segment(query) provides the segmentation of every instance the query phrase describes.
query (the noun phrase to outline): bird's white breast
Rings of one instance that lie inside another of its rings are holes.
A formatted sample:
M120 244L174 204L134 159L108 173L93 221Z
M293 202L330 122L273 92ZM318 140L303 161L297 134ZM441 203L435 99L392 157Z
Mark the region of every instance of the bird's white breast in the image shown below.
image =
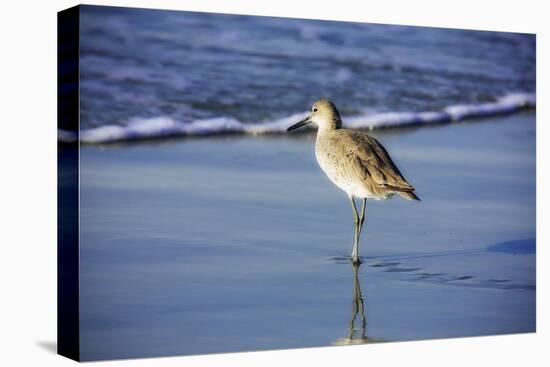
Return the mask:
M370 198L379 199L370 192L363 183L351 169L352 165L352 162L346 162L345 159L352 159L340 154L328 142L318 138L316 143L316 147L315 151L318 164L332 182L338 187L349 195L360 198Z

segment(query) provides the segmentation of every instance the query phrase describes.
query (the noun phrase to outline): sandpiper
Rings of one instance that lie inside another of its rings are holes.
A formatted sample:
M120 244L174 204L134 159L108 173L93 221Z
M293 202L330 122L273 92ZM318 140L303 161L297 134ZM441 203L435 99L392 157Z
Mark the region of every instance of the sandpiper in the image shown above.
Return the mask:
M420 200L414 192L415 188L407 182L394 163L385 149L376 139L364 132L347 129L343 129L340 115L334 104L329 99L320 99L314 103L308 116L297 123L289 127L287 132L312 123L318 127L315 152L318 163L322 169L333 183L348 194L353 210L355 229L354 244L350 260L355 264L359 264L359 240L362 227L365 217L366 199L385 200L397 194L408 200ZM359 215L354 198L362 199L362 207Z

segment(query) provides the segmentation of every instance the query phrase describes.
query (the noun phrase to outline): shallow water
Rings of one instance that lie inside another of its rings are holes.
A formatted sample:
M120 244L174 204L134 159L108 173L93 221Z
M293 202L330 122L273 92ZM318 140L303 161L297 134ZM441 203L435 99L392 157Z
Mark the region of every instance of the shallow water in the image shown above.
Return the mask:
M357 285L361 287L367 323L364 342L409 340L535 331L535 114L525 113L481 122L377 134L423 201L409 202L398 198L383 202L369 202L360 252L363 260L354 285L354 268L343 258L351 252L353 233L352 214L347 198L324 177L314 159L312 134L295 137L225 137L113 146L86 146L81 150L81 344L83 360L226 352L346 344ZM355 322L355 336L361 337L359 312Z

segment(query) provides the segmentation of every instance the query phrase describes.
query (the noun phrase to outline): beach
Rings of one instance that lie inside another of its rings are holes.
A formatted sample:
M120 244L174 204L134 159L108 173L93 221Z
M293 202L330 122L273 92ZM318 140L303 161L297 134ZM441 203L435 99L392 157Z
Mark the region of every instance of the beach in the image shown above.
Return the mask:
M80 293L81 359L95 360L340 345L348 334L354 294L354 272L348 259L353 243L353 213L346 196L327 179L314 160L314 133L290 135L242 136L232 135L198 138L180 138L120 144L82 145L80 153ZM438 126L377 130L372 132L384 145L408 181L416 187L421 202L409 202L397 197L387 201L368 201L360 251L363 263L357 273L364 301L367 340L382 342L531 332L535 332L535 112L526 112Z
M78 22L60 29L58 80L58 228L60 352L68 345L83 361L346 345L534 332L536 287L536 34L397 25L83 5L78 7ZM332 100L344 127L366 131L378 138L422 201L406 201L399 197L384 201L368 201L359 250L362 264L354 267L349 260L354 238L353 214L348 198L321 171L315 157L315 132L307 127L288 134L286 129L304 118L321 97ZM78 302L79 312L67 315L64 309ZM78 36L78 42L67 48L63 41Z

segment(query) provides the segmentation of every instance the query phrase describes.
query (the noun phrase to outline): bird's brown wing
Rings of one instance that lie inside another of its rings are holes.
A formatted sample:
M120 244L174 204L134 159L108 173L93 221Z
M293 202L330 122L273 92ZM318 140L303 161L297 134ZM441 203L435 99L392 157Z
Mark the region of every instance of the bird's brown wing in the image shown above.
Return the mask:
M411 193L416 189L408 183L394 163L385 149L376 139L363 132L347 130L345 134L348 143L344 142L347 147L347 153L354 156L353 164L355 172L359 175L366 184L376 189L387 189L398 192Z

